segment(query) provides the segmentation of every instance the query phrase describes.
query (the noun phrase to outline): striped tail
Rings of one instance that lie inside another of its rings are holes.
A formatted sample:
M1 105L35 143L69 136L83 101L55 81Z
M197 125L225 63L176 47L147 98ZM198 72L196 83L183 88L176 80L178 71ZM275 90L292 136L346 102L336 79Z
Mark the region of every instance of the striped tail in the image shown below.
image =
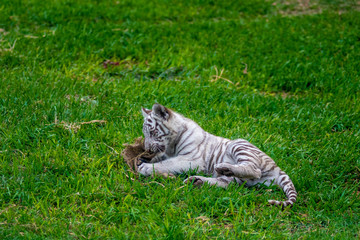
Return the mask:
M297 194L297 193L293 184L291 180L287 174L285 172L281 171L279 176L276 180L276 184L280 186L286 195L287 199L286 201L269 200L268 202L272 205L275 205L280 206L283 208L290 206L290 207L296 202Z

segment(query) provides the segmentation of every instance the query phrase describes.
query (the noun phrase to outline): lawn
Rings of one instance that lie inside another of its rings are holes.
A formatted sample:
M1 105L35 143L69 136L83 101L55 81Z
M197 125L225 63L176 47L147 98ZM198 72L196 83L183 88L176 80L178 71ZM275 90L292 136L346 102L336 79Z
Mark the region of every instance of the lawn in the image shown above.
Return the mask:
M360 2L348 0L262 0L204 1L200 0L118 1L17 1L3 0L0 5L0 238L13 239L258 239L359 239L360 233ZM181 182L191 173L185 173L175 178L143 177L130 171L120 155L125 144L142 135L141 106L150 108L156 101L198 122L208 132L232 139L244 138L256 145L272 157L292 179L299 195L294 207L283 210L267 204L268 199L286 199L280 188L263 186L247 188L233 184L227 189L206 186L199 188Z

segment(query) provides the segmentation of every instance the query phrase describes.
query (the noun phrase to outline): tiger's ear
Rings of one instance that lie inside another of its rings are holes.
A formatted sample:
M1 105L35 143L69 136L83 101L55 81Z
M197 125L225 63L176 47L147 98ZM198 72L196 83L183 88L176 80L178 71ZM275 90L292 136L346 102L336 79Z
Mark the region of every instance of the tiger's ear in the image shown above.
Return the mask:
M143 117L145 118L152 112L150 111L152 110L148 109L142 107L142 109L141 109Z
M168 120L169 118L171 113L170 112L167 108L157 103L153 105L152 110L157 116L163 118L161 119Z

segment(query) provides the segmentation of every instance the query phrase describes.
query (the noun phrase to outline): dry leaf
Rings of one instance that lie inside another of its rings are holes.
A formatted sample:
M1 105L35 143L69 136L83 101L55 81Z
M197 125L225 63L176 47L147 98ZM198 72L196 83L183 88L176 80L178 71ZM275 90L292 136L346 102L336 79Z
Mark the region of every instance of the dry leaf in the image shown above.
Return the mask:
M117 66L121 64L118 62L114 62L110 60L107 60L102 63L104 68L106 68L104 69L108 68L109 65Z

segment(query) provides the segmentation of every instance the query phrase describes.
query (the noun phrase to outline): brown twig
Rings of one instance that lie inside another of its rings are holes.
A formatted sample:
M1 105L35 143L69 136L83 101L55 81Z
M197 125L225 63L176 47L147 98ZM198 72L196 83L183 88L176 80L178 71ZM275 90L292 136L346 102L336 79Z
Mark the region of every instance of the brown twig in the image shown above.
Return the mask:
M147 184L153 183L157 184L165 188L165 186L164 185L160 183L155 181L152 181L147 183L143 184L145 185L149 185Z
M119 155L119 153L113 148L105 143L102 143L109 148L117 155Z
M175 191L179 189L181 189L185 187L185 185L184 185L176 189L175 190Z
M27 157L26 156L23 152L18 149L17 149L12 150L15 152L16 151L22 154L23 158Z
M223 72L224 74L224 69L225 68L221 69L220 75L217 68L215 65L215 67L214 67L217 74L212 76L213 80L212 78L211 82L215 82L220 79L222 79L234 85L236 85L233 82L228 79L227 79L223 77L222 76Z
M56 126L61 126L65 129L68 130L72 130L76 133L81 127L81 125L91 124L96 123L104 124L108 122L105 120L92 120L88 122L82 122L76 123L78 122L72 123L68 123L64 121L62 121L59 123L58 124L57 114L55 114L55 118L54 123Z
M21 150L17 149L12 149L13 152L16 153L14 152L19 152L23 157L24 159L26 157L26 153L25 155ZM5 151L0 151L0 153L4 153L10 151L8 150L3 150Z
M105 120L92 120L88 122L82 122L78 123L81 125L88 124L98 123L102 124L106 124L108 122Z

